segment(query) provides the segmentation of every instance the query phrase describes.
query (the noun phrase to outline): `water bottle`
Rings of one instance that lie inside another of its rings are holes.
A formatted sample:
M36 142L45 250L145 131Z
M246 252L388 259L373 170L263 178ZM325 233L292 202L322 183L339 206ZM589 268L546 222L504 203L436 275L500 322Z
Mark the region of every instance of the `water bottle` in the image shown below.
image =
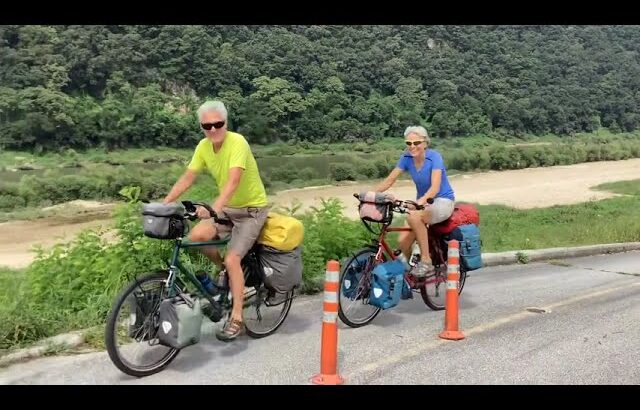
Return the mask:
M223 289L228 289L228 275L226 269L222 269L219 273L217 278L216 285L218 288Z
M407 271L411 268L411 267L408 262L406 257L404 255L400 249L398 249L394 251L394 255L396 256L396 259L400 260L403 264L406 272Z
M403 253L400 253L397 257L397 259L401 261L403 263L405 270L409 270L411 267Z
M202 285L209 294L213 295L217 294L217 290L216 286L211 279L209 275L205 272L198 272L196 275L197 278Z
M414 267L420 260L420 248L416 241L414 243L412 248L412 252L409 264Z

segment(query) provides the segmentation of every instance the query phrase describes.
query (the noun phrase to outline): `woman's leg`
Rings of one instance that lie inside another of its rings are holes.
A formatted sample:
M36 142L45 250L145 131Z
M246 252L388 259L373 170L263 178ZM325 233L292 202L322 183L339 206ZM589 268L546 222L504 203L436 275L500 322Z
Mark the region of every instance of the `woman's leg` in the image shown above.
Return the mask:
M399 247L406 259L409 260L411 253L411 248L416 238L413 231L407 231L399 233ZM405 227L409 227L408 221L405 221Z

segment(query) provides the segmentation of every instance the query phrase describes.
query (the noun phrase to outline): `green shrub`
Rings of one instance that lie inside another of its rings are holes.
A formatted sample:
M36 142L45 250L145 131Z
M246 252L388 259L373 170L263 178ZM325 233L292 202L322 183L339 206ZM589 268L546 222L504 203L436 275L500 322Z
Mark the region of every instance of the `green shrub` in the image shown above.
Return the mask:
M349 180L356 181L358 173L355 167L352 163L334 163L329 165L330 174L331 178L336 181L340 181Z

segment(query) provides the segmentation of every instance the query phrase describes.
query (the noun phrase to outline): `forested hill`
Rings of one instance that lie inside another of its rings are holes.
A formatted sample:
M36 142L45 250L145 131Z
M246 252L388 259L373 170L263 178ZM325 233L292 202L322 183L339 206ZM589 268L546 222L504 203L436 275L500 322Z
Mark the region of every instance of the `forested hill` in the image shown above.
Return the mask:
M231 128L244 133L251 142L267 143L277 140L319 140L372 139L400 134L407 124L422 123L437 137L477 134L570 133L608 127L613 131L638 129L640 122L640 27L582 26L243 26L0 26L0 148L31 150L104 146L111 148L155 145L188 146L201 135L196 127L194 110L206 97L222 98L230 109Z

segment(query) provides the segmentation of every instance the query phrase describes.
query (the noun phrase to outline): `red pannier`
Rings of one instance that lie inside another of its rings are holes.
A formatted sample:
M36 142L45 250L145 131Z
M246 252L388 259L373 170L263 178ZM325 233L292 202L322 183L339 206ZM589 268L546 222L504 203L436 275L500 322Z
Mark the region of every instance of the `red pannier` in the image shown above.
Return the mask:
M479 225L480 221L478 209L472 204L456 204L453 212L450 218L442 222L435 224L430 227L430 231L441 236L448 234L460 225L471 224Z

